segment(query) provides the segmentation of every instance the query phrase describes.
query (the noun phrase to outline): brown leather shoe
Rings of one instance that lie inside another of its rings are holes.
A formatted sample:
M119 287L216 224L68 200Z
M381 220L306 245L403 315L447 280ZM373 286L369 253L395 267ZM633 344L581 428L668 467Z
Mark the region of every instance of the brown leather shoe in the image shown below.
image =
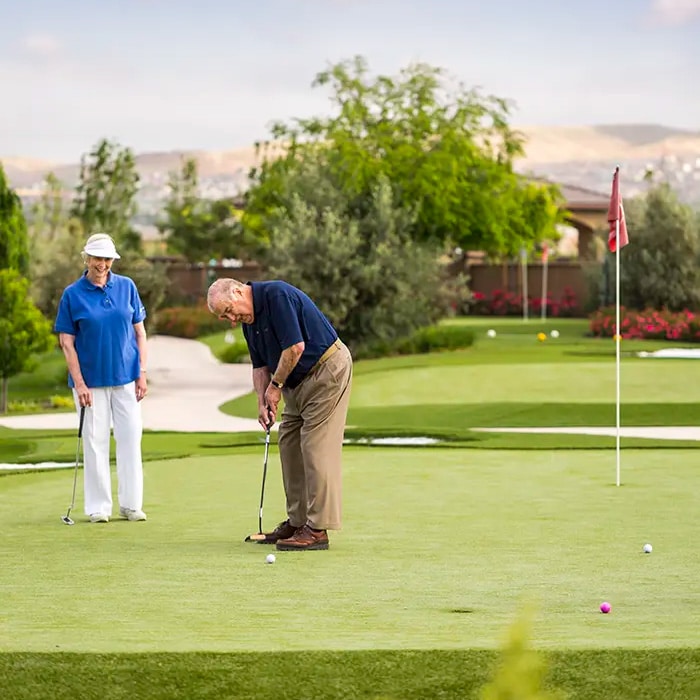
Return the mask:
M276 548L281 551L326 550L329 548L329 540L326 530L314 530L307 524L297 529L291 538L279 539L276 544Z
M272 532L264 533L264 539L256 540L260 544L274 544L280 540L293 537L298 528L297 528L290 524L288 519L279 524Z

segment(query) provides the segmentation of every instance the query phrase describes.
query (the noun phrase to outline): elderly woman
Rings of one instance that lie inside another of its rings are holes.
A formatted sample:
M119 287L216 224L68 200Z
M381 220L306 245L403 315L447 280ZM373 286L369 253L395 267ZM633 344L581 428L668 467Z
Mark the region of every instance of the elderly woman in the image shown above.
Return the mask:
M110 235L99 233L89 237L81 254L86 268L81 277L65 289L60 300L54 329L58 334L69 372L69 385L72 389L77 407L86 407L83 431L84 481L85 512L92 523L107 523L112 515L112 495L110 465L110 430L113 425L116 448L116 466L118 485L119 515L131 521L145 521L147 516L143 511L143 474L141 448L142 426L140 402L147 394L146 370L147 340L144 322L146 313L135 284L130 278L112 273L113 260L121 258Z

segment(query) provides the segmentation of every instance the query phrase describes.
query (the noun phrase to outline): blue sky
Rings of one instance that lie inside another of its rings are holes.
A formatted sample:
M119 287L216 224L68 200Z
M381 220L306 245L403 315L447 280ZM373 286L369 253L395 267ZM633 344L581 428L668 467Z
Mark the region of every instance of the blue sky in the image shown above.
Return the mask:
M268 135L269 121L328 111L327 93L310 85L315 74L330 63L360 54L368 59L372 72L393 73L414 60L443 67L456 79L517 103L512 122L517 125L579 125L609 123L657 123L700 131L700 0L258 0L254 2L239 0L0 0L0 156L19 156L73 162L103 135L141 152L180 149L225 149L247 146Z

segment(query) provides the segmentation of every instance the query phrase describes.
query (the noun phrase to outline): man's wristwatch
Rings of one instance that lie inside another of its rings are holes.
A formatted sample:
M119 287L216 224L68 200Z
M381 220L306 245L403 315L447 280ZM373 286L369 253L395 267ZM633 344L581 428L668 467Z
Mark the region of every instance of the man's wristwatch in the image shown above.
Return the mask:
M277 382L273 377L270 382L273 386L279 389L282 389L284 385L282 382Z

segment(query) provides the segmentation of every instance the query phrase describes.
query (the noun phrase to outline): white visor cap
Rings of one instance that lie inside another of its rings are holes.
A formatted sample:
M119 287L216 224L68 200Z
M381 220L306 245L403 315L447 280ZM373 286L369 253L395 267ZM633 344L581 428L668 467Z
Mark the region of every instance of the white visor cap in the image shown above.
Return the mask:
M114 243L109 237L105 237L90 241L84 247L83 253L92 257L103 258L120 259L120 256L117 251Z

